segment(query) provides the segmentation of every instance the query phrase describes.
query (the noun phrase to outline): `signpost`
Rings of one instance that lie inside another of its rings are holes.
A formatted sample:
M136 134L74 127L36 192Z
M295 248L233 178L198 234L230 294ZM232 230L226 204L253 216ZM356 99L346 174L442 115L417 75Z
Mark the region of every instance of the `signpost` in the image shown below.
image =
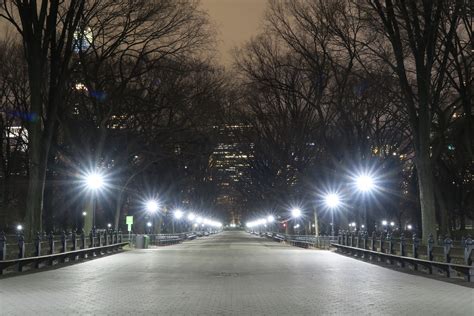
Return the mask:
M126 223L128 227L129 237L129 242L131 245L131 228L133 224L133 216L126 216Z

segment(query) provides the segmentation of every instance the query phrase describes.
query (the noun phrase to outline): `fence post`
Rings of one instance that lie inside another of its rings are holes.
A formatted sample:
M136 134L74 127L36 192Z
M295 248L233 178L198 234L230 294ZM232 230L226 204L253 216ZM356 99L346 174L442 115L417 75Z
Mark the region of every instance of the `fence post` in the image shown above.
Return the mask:
M400 256L406 256L406 242L405 238L404 233L401 233L400 238Z
M434 243L433 234L429 234L429 237L427 245L427 257L429 261L433 261L433 245ZM428 268L429 274L432 274L432 267L431 264Z
M107 247L108 243L108 229L106 229L104 233L104 245L106 245Z
M49 248L49 254L54 254L54 236L52 231L51 231L48 236L49 246L50 250Z
M124 242L123 241L123 237L122 232L120 229L118 234L119 234L120 243Z
M35 255L37 256L41 256L41 245L42 237L40 232L37 232L37 234L35 240ZM39 262L36 263L36 268L38 268Z
M349 245L349 232L347 231L345 231L345 244L346 246Z
M374 231L372 232L371 241L371 245L370 250L375 251L376 249L376 232Z
M72 240L72 249L73 251L77 250L77 238L76 231L74 230L72 230L71 238Z
M2 232L4 231L0 232L0 260L6 260L6 247L7 239L5 233L6 232ZM2 270L0 270L0 274L2 274Z
M427 245L427 257L429 261L432 261L433 259L433 245L434 243L433 234L429 234L429 237Z
M23 233L19 233L18 236L18 243L19 251L18 258L20 259L25 257L25 241ZM21 272L21 269L20 270Z
M102 245L102 232L99 231L98 234L98 247L101 247Z
M363 248L364 250L367 249L368 239L368 234L366 230L363 234Z
M19 251L18 258L21 259L25 257L25 241L23 233L20 232L18 235L18 243ZM18 271L21 272L22 272L23 268L23 266L21 262L18 262Z
M349 232L349 241L350 241L349 243L350 247L353 247L353 243L354 235L352 232Z
M393 240L392 235L391 233L387 233L386 240L388 241L388 245L387 252L389 254L393 254ZM390 264L392 264L393 263L391 258L390 258L386 261Z
M86 240L85 233L84 229L81 229L81 236L80 234L81 242L81 249L85 249L86 245Z
M413 258L418 258L418 257L419 239L416 234L417 233L413 233L412 239L413 243L412 246ZM415 262L413 265L413 269L416 271L418 270L418 266Z
M0 261L6 260L6 246L7 240L6 235L4 231L1 231L0 234ZM0 266L0 275L3 275L3 270Z
M470 235L468 235L465 241L464 248L464 261L466 265L472 265L471 252L472 252L474 243ZM0 238L0 244L1 242L1 236Z
M406 243L404 233L401 233L400 238L400 256L406 256L406 248L405 250ZM403 259L400 261L400 265L401 267L405 267L405 263Z
M90 248L93 248L95 243L95 239L94 241L95 238L93 230L91 228L90 234L89 232L90 241L89 239L90 245L89 249Z
M384 253L384 234L385 233L381 232L380 239L380 252Z
M64 253L67 251L67 236L65 231L62 231L61 236L61 246L62 244L61 252Z

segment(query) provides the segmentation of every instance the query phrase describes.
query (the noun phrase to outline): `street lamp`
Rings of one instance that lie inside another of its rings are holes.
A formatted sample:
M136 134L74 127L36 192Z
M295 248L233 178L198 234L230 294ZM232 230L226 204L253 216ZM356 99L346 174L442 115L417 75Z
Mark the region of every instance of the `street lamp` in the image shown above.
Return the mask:
M104 186L104 178L102 174L96 172L92 172L85 175L85 180L87 188L94 191L100 189Z
M369 174L360 174L355 178L355 182L357 190L363 194L365 195L371 192L375 188L374 177ZM367 210L367 204L365 196L362 199L362 203L364 218L365 225L368 225Z
M145 204L146 209L150 214L154 214L158 211L159 207L159 203L155 200L148 200Z
M16 228L18 232L21 232L23 229L23 227L20 223L19 226L18 224Z
M184 213L179 209L178 209L174 211L174 218L179 220L180 219L183 217Z
M172 221L172 229L173 235L175 232L175 220L179 220L178 221L183 217L184 213L180 209L176 209L173 213L173 217L174 217Z
M293 208L291 211L292 216L293 218L297 218L301 216L302 214L302 213L301 209L296 207L297 208Z
M410 224L407 225L407 230L412 230L412 225Z
M151 232L152 222L149 221L146 223L148 230L149 235Z
M330 208L331 212L331 236L334 237L334 209L338 207L341 203L339 195L336 193L328 193L325 197L325 203L328 208Z
M92 221L88 220L86 225L87 214L85 211L82 215L85 216L84 226L92 226L90 227L85 227L86 231L95 227L96 216L95 215L95 194L102 189L105 185L105 178L103 174L99 172L95 171L91 171L83 174L82 180L86 188L93 193L95 193L91 196L90 205L92 218Z

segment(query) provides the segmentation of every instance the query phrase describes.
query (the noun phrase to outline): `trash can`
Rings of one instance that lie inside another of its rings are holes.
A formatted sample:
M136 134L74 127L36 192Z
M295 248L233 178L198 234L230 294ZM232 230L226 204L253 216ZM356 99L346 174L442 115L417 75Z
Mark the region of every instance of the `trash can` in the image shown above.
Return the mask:
M145 245L144 246L145 240L143 235L136 235L135 242L135 248L139 249L143 249Z
M143 238L144 241L143 248L146 249L149 247L150 241L150 236L146 235L144 235Z

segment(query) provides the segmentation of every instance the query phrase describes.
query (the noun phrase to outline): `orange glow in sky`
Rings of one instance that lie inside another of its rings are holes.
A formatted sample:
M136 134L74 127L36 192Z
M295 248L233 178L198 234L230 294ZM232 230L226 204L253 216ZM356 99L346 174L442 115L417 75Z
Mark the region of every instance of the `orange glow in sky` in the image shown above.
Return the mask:
M253 36L257 35L261 27L267 0L201 0L201 7L208 12L211 21L217 29L218 43L218 48L220 55L219 59L226 66L232 64L232 57L231 52L234 47L241 45L247 41Z

